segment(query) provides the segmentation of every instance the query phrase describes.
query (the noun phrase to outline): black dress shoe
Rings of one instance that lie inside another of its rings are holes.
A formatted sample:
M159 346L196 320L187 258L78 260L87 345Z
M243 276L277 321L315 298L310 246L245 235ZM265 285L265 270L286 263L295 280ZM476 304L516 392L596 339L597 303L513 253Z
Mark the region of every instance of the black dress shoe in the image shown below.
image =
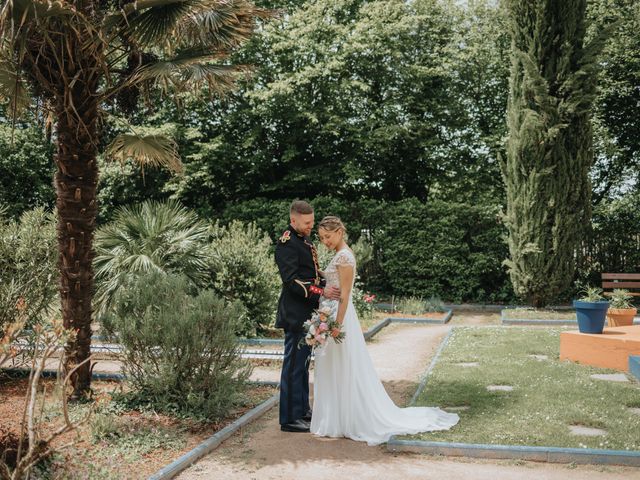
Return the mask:
M281 425L281 430L287 432L310 432L310 427L309 423L301 419L296 420L296 421Z
M307 422L311 422L312 418L312 412L310 409L302 418L303 420Z

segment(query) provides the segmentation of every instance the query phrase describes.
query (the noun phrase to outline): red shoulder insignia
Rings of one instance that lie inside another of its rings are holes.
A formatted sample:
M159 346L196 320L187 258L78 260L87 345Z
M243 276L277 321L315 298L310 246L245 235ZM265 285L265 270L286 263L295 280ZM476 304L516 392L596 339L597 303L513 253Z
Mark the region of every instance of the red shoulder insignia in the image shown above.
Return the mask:
M291 237L291 232L288 230L286 230L282 235L279 240L282 243L286 243Z

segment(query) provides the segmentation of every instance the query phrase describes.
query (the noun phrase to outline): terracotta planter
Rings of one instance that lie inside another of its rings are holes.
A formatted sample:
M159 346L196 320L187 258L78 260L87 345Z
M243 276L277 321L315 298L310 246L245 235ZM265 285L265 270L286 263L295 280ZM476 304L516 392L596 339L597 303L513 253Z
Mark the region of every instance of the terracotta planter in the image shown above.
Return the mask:
M637 308L625 309L621 309L609 308L607 312L608 324L609 327L625 326L629 326L633 324L633 320L637 312Z

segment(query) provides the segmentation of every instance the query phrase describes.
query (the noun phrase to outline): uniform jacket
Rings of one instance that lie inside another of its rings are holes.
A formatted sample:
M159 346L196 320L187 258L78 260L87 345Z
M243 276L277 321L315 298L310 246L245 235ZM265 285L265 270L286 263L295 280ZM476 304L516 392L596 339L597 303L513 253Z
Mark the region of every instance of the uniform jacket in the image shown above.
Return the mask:
M318 308L320 297L323 293L324 281L320 276L316 250L309 238L298 233L290 225L280 238L276 246L275 257L283 285L278 304L276 320L276 327L282 328L286 331L303 332L303 324L306 320L310 319L314 309Z

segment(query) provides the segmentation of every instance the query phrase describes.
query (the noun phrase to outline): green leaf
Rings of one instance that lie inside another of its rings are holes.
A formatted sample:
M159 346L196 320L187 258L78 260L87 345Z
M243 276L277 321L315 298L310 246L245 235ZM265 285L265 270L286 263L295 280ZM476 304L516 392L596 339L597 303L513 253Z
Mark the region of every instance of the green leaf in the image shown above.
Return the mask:
M208 84L212 89L222 92L232 87L239 74L248 69L244 66L232 65L224 65L210 62L220 59L220 55L204 53L200 50L185 50L170 60L164 60L149 64L140 68L135 76L135 82L152 81L166 89L171 85L183 87L187 84L194 87L199 87L204 84Z
M156 135L140 136L133 134L121 134L116 137L110 146L106 149L106 156L115 160L119 160L121 163L130 158L143 167L149 166L156 167L164 167L176 173L182 173L183 167L177 151L177 145L173 140L163 136Z

